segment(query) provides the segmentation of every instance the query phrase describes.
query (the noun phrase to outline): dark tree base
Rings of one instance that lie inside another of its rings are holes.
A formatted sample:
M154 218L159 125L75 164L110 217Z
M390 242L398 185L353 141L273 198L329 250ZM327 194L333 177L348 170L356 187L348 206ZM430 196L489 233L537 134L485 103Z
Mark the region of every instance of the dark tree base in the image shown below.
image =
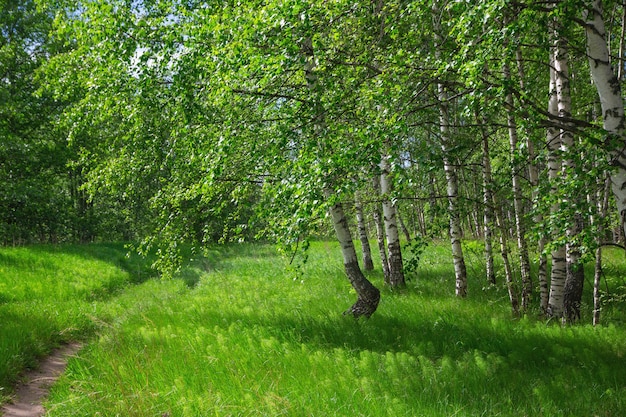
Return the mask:
M370 296L366 298L360 298L355 302L356 303L343 313L345 315L352 315L356 319L363 317L369 318L376 310L380 300L380 293L378 289L374 288L374 290Z

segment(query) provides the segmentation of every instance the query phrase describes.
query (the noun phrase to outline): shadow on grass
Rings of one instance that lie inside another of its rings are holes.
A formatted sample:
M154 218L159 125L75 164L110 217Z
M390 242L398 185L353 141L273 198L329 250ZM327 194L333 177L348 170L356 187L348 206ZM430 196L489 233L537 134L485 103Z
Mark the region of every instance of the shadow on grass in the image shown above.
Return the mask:
M568 329L516 322L473 321L443 316L433 312L416 320L397 318L378 313L369 320L356 321L352 318L337 316L322 316L318 318L296 313L292 316L233 315L224 317L226 322L242 322L251 327L263 327L261 334L268 334L287 345L302 345L311 350L321 350L332 356L338 349L353 357L358 362L361 355L373 352L380 355L382 361L397 361L409 354L411 358L403 370L406 374L405 387L407 392L424 390L425 368L429 369L439 380L427 389L438 390L451 402L455 401L472 415L471 410L484 412L486 406L479 401L481 395L490 401L513 401L520 410L534 409L529 415L568 415L568 410L585 410L586 415L604 409L602 415L617 415L626 410L626 403L621 399L626 392L626 344L605 345L605 339L595 337L592 328ZM606 402L593 403L597 397L607 395ZM381 368L381 378L386 370Z
M124 243L98 243L96 244L72 245L60 246L59 250L87 259L94 259L117 266L118 267L129 274L132 283L136 284L144 282L149 279L158 276L157 272L151 266L156 257L153 253L145 257L140 255L131 249Z

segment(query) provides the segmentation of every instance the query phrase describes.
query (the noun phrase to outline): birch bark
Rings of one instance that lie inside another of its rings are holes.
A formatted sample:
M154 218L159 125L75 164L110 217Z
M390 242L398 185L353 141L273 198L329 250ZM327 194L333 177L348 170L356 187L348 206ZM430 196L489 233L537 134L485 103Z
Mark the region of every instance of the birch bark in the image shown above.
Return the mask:
M532 285L530 273L530 265L527 244L525 235L526 231L523 222L523 210L521 186L516 159L518 151L518 134L516 121L512 111L515 105L512 92L508 91L505 96L505 106L507 109L507 122L509 137L510 152L512 165L512 180L513 202L518 251L520 264L520 271L522 283L522 303L521 307L522 311L526 311L528 307L532 290ZM505 80L511 80L509 65L505 62L503 66L503 74Z
M492 228L493 220L492 176L491 161L489 150L489 136L486 130L486 122L484 119L481 125L482 143L482 164L483 194L483 216L484 238L484 254L486 265L486 277L489 284L496 285L496 280L493 255L493 232ZM481 121L478 115L478 111L476 111L476 120Z
M548 316L555 317L561 317L563 309L563 292L566 276L566 259L565 246L560 246L553 249L551 255L552 261L551 272L550 287L547 311ZM560 132L556 127L550 126L547 131L548 165L548 177L550 182L553 195L557 195L558 189L556 182L561 171L562 167L560 152L561 144ZM558 102L556 90L557 76L555 65L557 53L553 47L550 54L550 79L549 90L548 113L558 118ZM558 210L558 204L554 204L550 211L555 214Z
M450 225L449 234L451 242L453 259L455 274L455 292L458 297L465 297L467 294L467 274L461 242L462 234L458 200L458 179L455 165L452 163L449 125L449 109L448 96L445 86L440 81L437 85L437 94L439 105L440 139L447 185L447 191L449 210L449 217ZM440 11L438 2L434 2L432 7L433 11L434 34L435 40L435 56L437 60L441 60L441 50L443 43L443 39L440 18Z
M335 232L340 245L346 274L357 295L357 301L343 314L350 314L357 318L362 316L369 317L376 311L380 298L380 292L363 274L359 266L356 252L343 207L340 202L334 202L329 210L331 215ZM312 39L307 37L302 44L302 53L305 60L304 71L309 90L313 93L317 90L318 78L315 72L316 67ZM316 114L314 130L321 137L326 129L324 117L324 110L320 102L316 101L313 105ZM332 198L332 189L326 188L324 192L327 199Z
M379 205L375 204L373 211L373 216L376 228L377 239L377 243L380 255L384 280L386 285L390 285L390 276L389 263L386 246L383 218ZM375 175L373 179L373 186L376 193L380 195L380 176Z
M587 54L592 78L596 87L600 100L603 118L603 126L608 135L604 145L609 154L610 162L615 168L610 176L611 186L617 205L619 216L626 230L626 168L626 138L624 134L624 105L622 97L621 86L610 65L605 26L602 14L602 4L601 0L588 1L583 17L585 21L585 29L587 40Z
M566 275L563 285L563 318L565 322L573 322L580 318L580 308L584 278L584 270L581 260L581 247L576 243L578 234L582 231L582 216L576 210L566 229L566 243L565 247L566 263ZM554 63L556 78L557 113L561 120L567 120L571 118L571 106L570 81L566 42L562 37L557 34L556 54ZM561 122L565 127L560 130L561 144L561 152L563 156L562 168L564 179L576 170L576 162L572 159L576 150L573 133L568 127L566 122ZM577 195L563 196L561 202L575 208Z
M357 318L364 316L368 318L376 311L380 298L380 292L363 274L358 264L358 259L348 224L343 207L340 203L336 203L330 208L330 212L333 222L333 226L340 245L344 263L344 268L347 276L358 297L357 300L344 314L349 314Z
M382 201L385 231L387 243L390 280L390 284L391 288L401 288L406 286L403 268L403 264L398 226L396 208L391 199L392 190L391 167L388 154L382 157L380 165L381 171L380 182Z
M357 221L357 227L360 240L361 244L362 259L363 265L364 270L373 270L374 268L373 263L365 219L361 202L357 194L355 198L355 209Z

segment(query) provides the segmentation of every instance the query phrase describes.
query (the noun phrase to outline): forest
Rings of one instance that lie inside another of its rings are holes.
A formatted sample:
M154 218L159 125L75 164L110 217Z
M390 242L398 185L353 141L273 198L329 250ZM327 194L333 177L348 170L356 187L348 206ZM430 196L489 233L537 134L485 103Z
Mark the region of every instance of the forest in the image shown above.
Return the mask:
M132 275L141 269L143 275L74 294L96 302L130 282L142 286L147 276L168 280L215 270L238 250L278 253L276 271L259 273L263 277L287 275L285 282L302 282L325 264L317 259L332 248L341 270L338 286L314 278L320 305L305 304L325 317L327 303L317 291L349 288L351 300L328 310L357 320L321 326L326 333L335 326L370 341L378 327L400 334L402 327L388 310L392 303L405 314L406 301L430 292L465 311L457 317L494 314L510 332L518 326L554 326L555 334L531 337L561 338L573 330L590 339L594 328L603 328L612 335L598 335L607 350L606 361L620 360L624 353L623 312L626 290L622 269L626 242L626 129L622 86L626 78L626 2L591 0L519 1L419 0L262 0L245 1L153 0L0 0L0 252L0 265L20 265L10 251L31 248L46 259L48 251L106 251L111 242L124 242L127 254L92 255L94 259L113 259ZM490 376L511 357L498 361L505 347L483 346L476 338L473 352L453 354L438 345L416 347L413 358L435 356L434 366L444 371L446 357L491 361ZM504 415L576 415L564 405L538 410L497 408ZM312 413L313 408L281 407L275 398L260 415ZM27 294L0 281L0 309ZM626 381L614 376L614 384L593 395L623 396ZM624 402L603 407L604 415L620 415ZM205 415L212 410L190 411L178 402L178 415ZM386 331L372 349L383 351L383 340L395 343ZM431 415L450 415L463 409L442 407ZM496 306L492 313L471 306L478 302ZM245 281L263 295L267 284ZM448 272L425 273L429 266L440 265ZM249 415L239 409L214 414ZM442 389L441 398L463 394ZM467 415L485 411L472 404ZM437 285L422 279L437 275ZM328 409L319 415L344 415ZM407 405L399 415L412 415ZM234 277L233 288L244 287Z
M375 311L379 291L363 278L351 238L374 236L385 262L386 281L392 288L405 286L401 239L414 245L436 238L450 239L456 296L465 298L468 288L462 240L484 240L487 283L497 283L493 257L503 257L503 274L514 314L524 314L534 297L546 315L574 322L579 316L584 262L596 260L600 269L602 246L622 244L626 203L622 84L624 76L624 5L569 1L519 3L502 1L473 2L254 2L134 1L5 1L2 17L2 167L0 236L7 245L48 242L137 241L141 251L158 250L157 267L167 274L181 265L178 244L270 239L297 257L311 237L331 237L340 240L347 274L360 300L350 313L369 316ZM531 263L536 256L539 268L531 274ZM599 296L600 270L594 284Z

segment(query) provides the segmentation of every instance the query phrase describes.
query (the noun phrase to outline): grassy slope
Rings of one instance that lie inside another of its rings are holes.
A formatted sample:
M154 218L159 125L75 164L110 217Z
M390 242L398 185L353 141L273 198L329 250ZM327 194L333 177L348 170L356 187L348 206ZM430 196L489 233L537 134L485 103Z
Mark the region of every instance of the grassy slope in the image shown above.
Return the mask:
M39 358L61 343L86 337L98 327L98 322L94 309L97 304L106 300L128 283L142 279L140 263L125 258L126 251L122 245L90 245L86 246L38 246L22 248L0 248L0 401L10 393L10 388L24 368L34 366Z
M93 305L94 314L110 323L70 366L62 381L55 386L48 405L51 416L123 415L128 416L288 415L295 416L452 416L519 416L626 415L626 331L615 323L595 329L585 325L566 329L528 319L512 320L503 288L481 288L480 266L473 266L468 300L457 300L452 296L454 281L446 247L429 247L419 273L405 293L384 292L379 310L370 320L357 322L340 314L354 301L334 245L319 242L313 245L304 275L294 280L271 247L242 245L213 250L202 268L188 269L184 277L195 285L192 289L181 280L153 281L130 288L112 302ZM619 324L624 312L612 311L608 318ZM623 264L612 263L615 272L624 271ZM381 275L376 272L370 277L380 285Z

